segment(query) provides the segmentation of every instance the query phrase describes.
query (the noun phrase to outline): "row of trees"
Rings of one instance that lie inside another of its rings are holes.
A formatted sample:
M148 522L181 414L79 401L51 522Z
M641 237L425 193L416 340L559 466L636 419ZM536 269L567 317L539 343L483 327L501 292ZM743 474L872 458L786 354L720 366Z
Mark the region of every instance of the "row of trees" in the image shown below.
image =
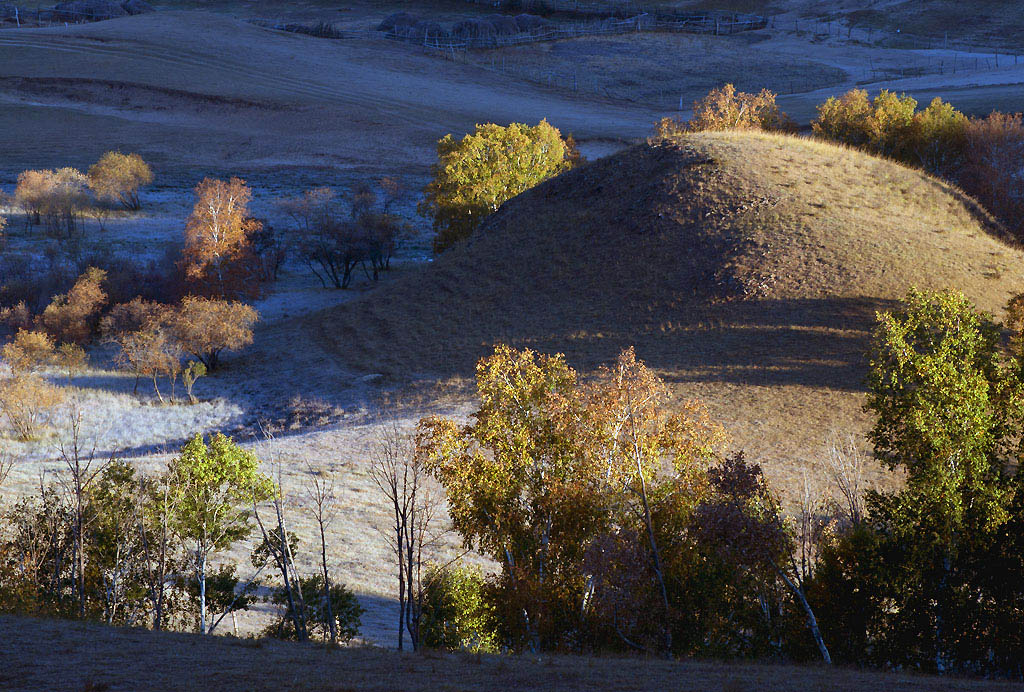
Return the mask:
M37 225L44 223L51 234L69 239L77 237L81 215L88 214L95 217L101 225L113 206L118 206L126 210L135 211L141 207L139 190L153 182L153 174L147 163L135 153L106 152L85 174L74 168L67 167L54 170L29 170L19 175L14 195L14 202L23 209L29 222Z
M1019 239L1024 238L1024 178L1021 162L1024 158L1024 115L995 112L984 118L969 118L948 103L936 97L923 110L912 96L883 90L872 99L864 89L854 89L839 97L832 97L818 106L816 118L811 123L814 136L852 146L914 166L948 179L976 198ZM795 132L794 124L778 107L773 93L763 89L758 95L739 92L730 83L694 103L693 118L688 121L666 118L656 125L656 136L670 138L689 132L708 130L753 129L782 132Z
M280 621L266 630L272 636L345 642L357 634L361 610L352 593L342 583L332 580L326 557L326 530L336 511L337 499L329 482L313 475L304 508L322 529L321 563L314 574L301 575L295 564L300 545L289 529L281 486L259 470L260 460L225 436L193 437L159 474L142 475L131 464L85 452L81 440L81 417L71 417L70 441L59 449L64 468L49 484L41 479L37 496L24 498L5 512L0 554L0 605L5 611L96 619L112 624L215 633L225 618L254 604L258 586L269 587L269 601L285 605ZM211 565L213 560L259 529L251 560L251 577L240 580L235 564ZM280 579L260 581L262 574L278 570Z
M297 197L280 200L277 207L291 220L286 229L278 229L264 220L251 217L248 208L253 193L243 180L234 177L227 181L206 178L195 188L196 202L186 224L184 249L181 264L186 284L192 292L211 297L236 299L257 296L260 282L274 280L289 254L307 266L324 287L347 288L351 283L354 271L360 267L375 280L390 266L391 258L401 238L409 232L408 226L389 209L405 191L397 180L387 177L380 181L380 202L377 190L367 185L358 185L348 197L346 206L328 187L310 190Z
M1000 325L956 293L910 293L903 309L881 315L873 337L867 408L877 416L870 437L877 459L907 478L903 490L884 493L863 488L863 459L854 447L836 450L825 466L833 484L825 498L808 494L789 516L759 468L740 453L724 455L725 434L698 402L670 403L664 384L629 352L585 382L561 358L500 347L476 368L480 406L467 425L445 418L424 418L406 456L389 452L374 468L395 517L391 546L398 556L403 625L415 645L492 650L644 651L668 656L771 657L959 673L1024 676L1019 655L1024 645L1024 475L1019 473L1024 405L1024 297L1012 300L1007 325ZM452 524L467 546L495 560L501 571L489 576L465 567L423 567L419 556L432 539L429 524L436 503L427 474L443 486ZM1004 326L1016 336L1005 343Z
M757 465L747 464L742 455L720 456L725 434L698 401L670 408L666 386L628 351L590 382L583 382L562 358L501 347L477 366L480 407L467 425L441 418L423 419L418 429L415 455L445 489L453 526L467 544L501 564L501 572L484 580L462 572L432 575L429 583L457 587L455 596L438 586L427 590L425 615L431 638L449 643L456 639L520 650L598 650L637 649L662 655L759 656L812 646L828 661L828 652L805 594L805 577L794 560L797 538ZM459 632L432 612L468 600L482 608L462 618L477 630ZM475 583L479 588L472 599L463 595Z

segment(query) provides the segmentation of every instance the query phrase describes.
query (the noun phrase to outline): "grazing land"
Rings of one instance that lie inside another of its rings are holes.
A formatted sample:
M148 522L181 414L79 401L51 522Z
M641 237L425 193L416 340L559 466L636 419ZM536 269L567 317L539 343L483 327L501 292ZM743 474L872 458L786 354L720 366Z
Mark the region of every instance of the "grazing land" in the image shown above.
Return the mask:
M180 244L193 188L205 176L246 178L254 192L252 214L280 226L290 222L276 202L322 186L343 191L391 175L409 192L394 209L411 226L382 281L360 273L347 291L325 289L295 262L253 303L261 315L251 347L225 356L224 369L197 383L198 405L166 404L136 390L136 378L115 368L113 347L94 345L89 368L73 377L88 439L101 453L117 452L145 471L160 468L194 431L225 431L280 468L285 491L300 497L312 465L335 475L344 510L332 528L330 562L366 607L361 638L370 644L393 645L397 620L392 557L383 538L391 518L369 473L384 420L410 432L421 416L437 413L464 420L474 408L473 365L498 343L563 354L586 378L630 345L680 399L700 399L792 505L807 485L824 483L820 461L834 440L865 433L865 352L876 311L889 309L912 288L953 288L1000 317L1009 297L1024 290L1024 253L972 199L938 178L851 149L788 135L705 132L672 147L645 141L661 116L688 116L692 102L726 81L748 92L769 88L806 134L818 103L854 87L912 92L922 103L938 95L970 114L1024 110L1024 13L1007 2L744 0L650 3L655 6L766 13L776 18L765 30L730 36L650 33L592 37L448 55L384 38L375 25L408 4L382 0L336 3L156 2L157 12L93 23L0 29L0 191L11 193L22 170L90 165L106 151L138 152L157 173L141 212L89 225L85 251L160 262ZM1012 689L1009 685L808 668L558 657L406 656L365 648L325 652L278 642L225 640L2 617L3 659L22 661L0 673L0 688L183 689L184 670L209 670L209 689L592 689L857 690L871 687L930 690ZM507 202L466 245L432 258L430 222L415 212L442 135L469 133L477 123L537 122L543 119L573 137L590 163ZM57 473L62 431L7 445L21 458L3 488L5 505L38 489L41 475ZM488 6L445 0L415 10L445 24L492 13ZM25 214L11 206L4 248L27 253L40 242ZM332 24L345 37L328 39L268 28L251 20ZM264 629L273 609L261 605L236 619L241 636ZM429 557L443 562L465 551L451 533L431 548ZM872 462L866 483L881 490L898 487L901 479ZM217 560L245 563L253 544L245 541ZM305 543L313 542L316 526L303 514L294 528Z

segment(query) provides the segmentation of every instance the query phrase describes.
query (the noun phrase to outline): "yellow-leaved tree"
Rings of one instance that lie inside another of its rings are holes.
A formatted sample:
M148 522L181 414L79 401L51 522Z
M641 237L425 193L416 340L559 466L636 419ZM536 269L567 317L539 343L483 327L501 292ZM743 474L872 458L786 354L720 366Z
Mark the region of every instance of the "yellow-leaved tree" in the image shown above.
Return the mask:
M97 163L90 167L87 174L88 186L98 199L119 203L127 210L138 210L141 206L138 192L141 187L151 184L154 176L150 167L137 153L124 154L112 151L104 154Z
M425 198L417 208L420 213L432 217L435 234L434 249L439 252L466 238L504 202L546 180L571 168L582 160L571 137L563 139L559 130L543 119L536 127L514 122L506 127L493 124L477 125L475 131L458 141L450 134L438 141L438 161L433 168L433 179L425 189Z

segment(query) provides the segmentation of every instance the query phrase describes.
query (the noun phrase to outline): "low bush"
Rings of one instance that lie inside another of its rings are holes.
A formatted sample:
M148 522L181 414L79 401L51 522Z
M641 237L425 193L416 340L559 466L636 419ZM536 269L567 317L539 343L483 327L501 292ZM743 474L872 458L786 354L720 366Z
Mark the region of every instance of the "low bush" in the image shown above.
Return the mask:
M50 383L42 377L33 373L21 373L0 382L0 410L19 439L25 441L33 439L48 421L53 409L63 402L65 398L64 390Z
M453 566L445 567L433 566L428 569L423 581L424 595L419 627L422 644L428 648L482 652L493 652L499 650L493 611L487 602L485 593L486 583L480 571L469 567Z

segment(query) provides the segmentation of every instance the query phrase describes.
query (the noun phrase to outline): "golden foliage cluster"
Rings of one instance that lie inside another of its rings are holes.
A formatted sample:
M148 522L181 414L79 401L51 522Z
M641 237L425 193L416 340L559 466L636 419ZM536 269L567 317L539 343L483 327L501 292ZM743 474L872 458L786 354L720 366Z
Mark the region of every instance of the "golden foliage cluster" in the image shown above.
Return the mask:
M256 260L252 249L251 236L263 227L260 222L248 217L248 205L252 197L251 190L242 179L234 177L227 181L205 178L195 187L196 201L191 214L186 222L184 255L182 265L186 280L194 291L217 297L233 297L254 295L256 288Z
M571 137L563 139L559 130L543 119L536 127L514 122L505 127L494 124L477 125L475 131L459 141L447 134L437 144L438 162L433 168L433 179L425 189L425 198L418 207L421 214L432 216L435 234L434 249L439 252L468 237L486 217L496 211L501 204L536 185L577 165L582 160Z
M140 209L139 189L152 183L154 178L151 168L137 153L124 154L112 151L104 154L97 163L88 169L87 182L94 195L101 200L119 202L125 209L134 210Z
M693 105L693 117L688 121L666 117L656 124L655 137L671 139L687 132L745 129L788 132L795 131L796 125L776 104L776 94L766 89L756 94L737 91L733 84L727 84L714 90Z

